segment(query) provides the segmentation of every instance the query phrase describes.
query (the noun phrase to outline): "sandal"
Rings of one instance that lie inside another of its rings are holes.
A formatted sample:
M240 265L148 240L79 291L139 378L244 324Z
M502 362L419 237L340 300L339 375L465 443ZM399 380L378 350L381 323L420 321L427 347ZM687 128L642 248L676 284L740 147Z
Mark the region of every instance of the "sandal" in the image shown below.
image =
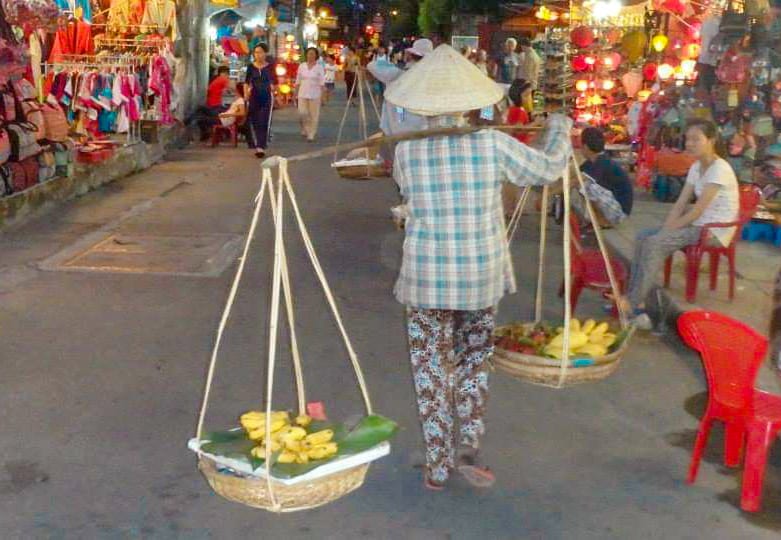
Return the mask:
M430 491L440 492L445 489L445 485L435 482L429 478L427 474L424 477L424 488Z
M477 464L477 450L471 449L463 453L459 456L459 463L457 470L473 488L488 488L494 485L496 479L495 476L489 467L483 466Z

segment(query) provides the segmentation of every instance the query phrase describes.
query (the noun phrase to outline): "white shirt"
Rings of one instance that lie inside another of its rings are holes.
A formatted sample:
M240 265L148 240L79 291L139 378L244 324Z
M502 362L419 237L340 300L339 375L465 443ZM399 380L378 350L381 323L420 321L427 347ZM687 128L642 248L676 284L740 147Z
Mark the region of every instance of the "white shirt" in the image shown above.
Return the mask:
M701 215L691 224L698 226L714 223L735 222L739 216L739 192L737 178L732 168L726 160L718 158L702 173L700 161L695 162L690 168L686 182L694 187L695 195L700 198L707 184L716 184L720 187L715 197ZM725 246L729 244L735 231L734 228L713 229L712 234Z
M326 64L324 69L325 71L325 76L324 83L334 83L335 81L336 74L338 67L334 64Z
M296 80L296 84L298 87L298 97L305 99L320 99L322 94L322 89L325 82L325 71L322 66L316 63L311 69L307 63L301 63L298 69Z
M520 56L520 64L516 77L525 79L531 83L533 89L537 89L542 61L540 57L534 49L529 48L529 50L523 52Z
M701 37L701 49L698 61L703 64L714 66L718 65L719 55L710 52L710 44L715 36L718 34L721 21L721 17L715 16L711 16L703 21L700 33Z
M245 102L243 98L239 96L233 101L228 110L223 114L230 115L234 115L239 113L241 108L245 108ZM234 116L220 116L220 120L223 126L227 127L233 125L236 121L237 118Z

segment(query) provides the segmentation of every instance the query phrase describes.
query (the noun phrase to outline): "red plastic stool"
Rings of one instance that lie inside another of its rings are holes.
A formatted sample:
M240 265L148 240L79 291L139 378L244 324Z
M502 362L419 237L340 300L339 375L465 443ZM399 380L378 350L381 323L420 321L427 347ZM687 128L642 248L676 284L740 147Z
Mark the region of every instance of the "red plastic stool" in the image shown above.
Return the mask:
M224 126L221 124L214 125L212 129L211 142L211 146L214 147L218 146L223 136L226 136L229 141L231 141L234 147L238 147L238 127L236 122L235 122L229 126Z

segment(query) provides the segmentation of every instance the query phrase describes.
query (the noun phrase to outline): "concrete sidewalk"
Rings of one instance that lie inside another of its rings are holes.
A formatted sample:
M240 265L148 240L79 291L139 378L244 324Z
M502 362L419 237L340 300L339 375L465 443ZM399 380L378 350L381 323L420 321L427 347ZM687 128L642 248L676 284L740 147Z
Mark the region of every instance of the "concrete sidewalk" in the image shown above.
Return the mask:
M684 256L679 253L674 255L670 289L659 288L662 301L660 306L651 298L652 310L658 315L663 314L662 329L676 334L673 322L679 313L691 310L702 309L720 312L746 323L766 335L769 329L774 280L781 266L781 249L767 243L739 241L737 249L737 269L735 298L731 302L728 298L728 275L726 261L722 259L716 291L709 291L709 261L707 257L703 259L696 302L691 304L685 300L685 289ZM633 257L636 233L642 229L661 226L672 205L656 201L649 193L636 192L633 212L629 219L617 227L605 231L605 238L615 253L628 264ZM779 391L778 379L767 362L760 371L759 386L772 391ZM662 274L660 269L659 278L661 284Z

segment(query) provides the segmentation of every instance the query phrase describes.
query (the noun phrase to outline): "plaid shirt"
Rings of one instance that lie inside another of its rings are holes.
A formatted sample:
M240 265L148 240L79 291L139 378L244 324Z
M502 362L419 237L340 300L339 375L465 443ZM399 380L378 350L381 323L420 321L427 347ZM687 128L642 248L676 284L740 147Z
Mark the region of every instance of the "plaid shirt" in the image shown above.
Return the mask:
M562 116L555 116L550 119L541 150L528 147L506 134L493 130L485 130L466 135L430 138L397 144L393 175L408 206L402 266L394 291L398 301L409 306L427 309L477 310L496 305L506 292L515 292L515 282L505 230L501 192L502 182L508 181L521 186L551 183L560 178L571 154L570 135L571 120Z

